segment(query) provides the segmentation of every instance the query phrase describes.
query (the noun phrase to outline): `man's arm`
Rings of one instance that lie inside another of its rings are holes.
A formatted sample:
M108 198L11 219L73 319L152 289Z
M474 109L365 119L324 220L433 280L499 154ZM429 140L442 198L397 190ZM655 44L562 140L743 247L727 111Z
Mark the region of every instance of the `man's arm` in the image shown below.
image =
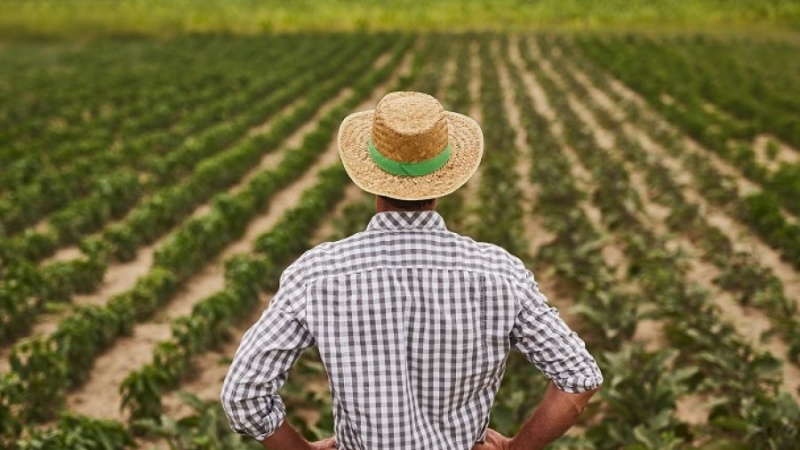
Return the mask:
M555 384L550 383L543 399L537 407L530 419L525 423L516 436L509 438L491 429L487 430L486 439L482 444L475 445L472 450L538 450L542 449L565 433L577 420L591 397L600 388L595 388L585 392L575 394L564 392L557 388Z
M550 383L543 399L536 409L531 417L523 426L517 435L511 439L508 446L508 450L540 450L564 434L577 420L591 397L599 388L592 389L585 392L574 394L565 392L557 388L554 383Z
M284 420L280 426L276 429L274 433L268 436L261 442L264 447L269 450L295 449L298 450L312 450L311 446L291 425L288 421Z
M288 269L281 278L281 286L267 310L253 327L245 333L225 378L221 394L221 403L233 430L262 441L283 426L284 432L289 424L285 422L286 413L284 404L277 392L285 382L290 368L304 349L314 344L314 339L305 325L303 307L304 284L301 275Z
M602 374L596 362L586 349L584 343L567 325L555 309L551 308L546 297L540 292L532 274L528 272L525 280L519 286L519 300L520 308L511 337L514 348L522 353L551 380L544 397L532 416L515 437L510 440L498 437L498 444L493 448L516 450L532 450L541 449L565 433L577 420L591 397L599 388L603 380Z
M285 449L298 450L336 450L334 438L328 438L320 441L312 442L306 441L285 419L283 422L272 435L268 436L262 441L262 445L269 450L281 450Z
M603 381L602 374L595 360L586 348L584 343L559 315L557 310L549 305L547 298L540 292L532 274L528 272L525 280L518 287L518 298L520 309L510 336L512 346L520 352L563 392L575 394L582 393L599 387Z

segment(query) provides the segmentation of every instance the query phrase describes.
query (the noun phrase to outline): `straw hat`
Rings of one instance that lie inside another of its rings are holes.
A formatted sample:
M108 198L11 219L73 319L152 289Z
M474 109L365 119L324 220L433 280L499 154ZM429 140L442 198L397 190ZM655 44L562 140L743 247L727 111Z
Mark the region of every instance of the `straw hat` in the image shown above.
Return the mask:
M440 103L430 95L416 92L392 92L383 97L374 110L355 113L345 118L340 127L338 141L340 156L347 172L356 185L367 192L402 200L419 200L440 197L451 193L463 185L477 171L483 152L483 135L479 126L473 119L457 113L445 111Z

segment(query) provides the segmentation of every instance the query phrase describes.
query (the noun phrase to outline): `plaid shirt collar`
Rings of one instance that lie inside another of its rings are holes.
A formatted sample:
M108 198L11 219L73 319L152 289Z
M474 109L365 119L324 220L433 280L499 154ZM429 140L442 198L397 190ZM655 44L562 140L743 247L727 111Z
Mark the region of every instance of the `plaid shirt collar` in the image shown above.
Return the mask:
M390 211L378 213L372 218L367 227L367 231L385 231L408 230L447 230L443 217L435 211Z

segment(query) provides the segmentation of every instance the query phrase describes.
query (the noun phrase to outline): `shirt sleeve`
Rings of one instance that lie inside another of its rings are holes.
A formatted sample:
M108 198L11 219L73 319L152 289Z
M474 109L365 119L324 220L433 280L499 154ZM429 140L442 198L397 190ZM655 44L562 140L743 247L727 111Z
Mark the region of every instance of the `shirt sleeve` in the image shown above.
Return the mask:
M517 290L520 309L511 333L511 345L521 353L561 390L570 393L581 393L600 386L604 380L595 360L587 350L584 341L573 331L568 326L560 316L555 308L549 306L547 298L540 292L531 272L527 270L527 275Z
M304 349L314 344L314 340L307 328L304 316L303 299L305 288L301 274L287 270L281 277L280 288L261 317L244 335L225 378L221 393L221 403L233 430L240 434L248 435L260 441L275 432L286 416L285 407L277 392L286 380L288 371Z

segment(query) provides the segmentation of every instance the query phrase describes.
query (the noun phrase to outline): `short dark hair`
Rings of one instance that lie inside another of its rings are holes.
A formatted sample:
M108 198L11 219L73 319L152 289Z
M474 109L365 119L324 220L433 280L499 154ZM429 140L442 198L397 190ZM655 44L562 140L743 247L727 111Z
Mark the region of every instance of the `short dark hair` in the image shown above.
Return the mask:
M383 196L380 197L383 199L394 208L405 210L423 210L430 209L436 199L435 198L419 200L402 200Z

